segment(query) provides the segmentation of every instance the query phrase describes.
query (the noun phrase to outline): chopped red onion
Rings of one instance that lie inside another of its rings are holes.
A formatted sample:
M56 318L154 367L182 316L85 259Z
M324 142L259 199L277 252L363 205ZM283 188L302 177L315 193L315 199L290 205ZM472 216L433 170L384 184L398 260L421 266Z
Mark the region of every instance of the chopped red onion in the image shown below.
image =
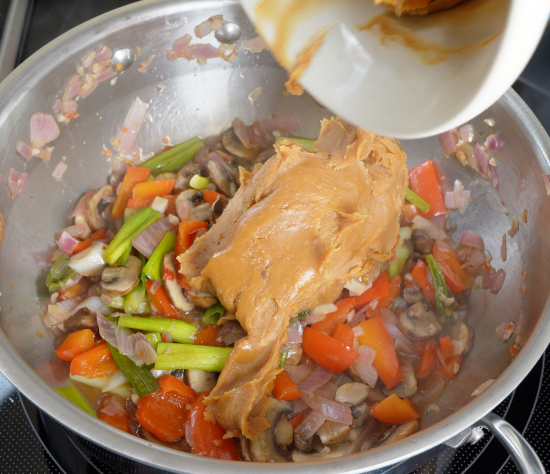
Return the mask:
M138 333L131 335L129 339L133 345L133 354L140 359L147 365L149 365L155 362L157 357L156 351L150 341L146 338L144 334L138 332Z
M115 323L114 329L115 341L117 343L112 345L117 348L121 354L128 356L134 355L134 350L132 342L130 339L133 333L129 328L122 327Z
M203 44L199 43L190 45L184 50L180 56L190 61L196 59L199 64L205 64L208 59L216 58L219 57L218 49L209 44Z
M302 343L302 338L296 327L292 324L290 324L287 328L288 339L287 343Z
M313 369L310 365L306 364L299 364L301 365L293 366L289 365L285 365L284 369L288 374L294 383L299 384L303 381L312 373Z
M252 130L254 134L258 137L261 148L267 148L275 143L275 138L273 134L275 130L275 126L267 119L263 119L260 121L255 121L252 125Z
M267 47L265 43L261 37L258 36L251 39L245 40L242 41L241 46L244 49L253 52L257 53L262 51L263 50Z
M190 43L192 38L189 34L187 34L175 40L172 50L176 56L177 57L178 57L186 50Z
M338 388L338 385L331 380L330 380L314 392L318 395L321 395L325 397L330 400L334 400L335 398L336 392ZM331 373L331 375L335 375L333 374Z
M444 199L445 206L449 209L459 209L463 213L468 205L470 197L470 190L464 190L463 183L459 180L455 180L454 189L452 192L446 192Z
M320 411L323 416L328 420L349 425L354 421L349 407L334 401L330 400L322 395L316 396L304 396L303 399L313 410Z
M363 344L358 348L359 355L358 359L352 364L353 369L357 372L362 381L372 387L375 386L378 379L378 374L372 363L376 355L376 350L375 350L369 346Z
M110 400L108 404L104 406L100 411L108 416L114 416L124 412L126 409L121 397L113 396Z
M469 143L473 141L475 135L475 131L474 127L470 124L466 124L460 128L459 132L460 139L461 139L465 142Z
M58 241L58 246L61 252L69 256L71 255L76 247L80 241L69 234L65 231L63 231Z
M11 168L8 175L7 185L13 201L16 196L24 192L26 189L28 181L28 174L26 173L17 174L17 172L12 168Z
M488 287L493 294L498 294L504 283L506 275L504 270L499 268L491 278L488 284Z
M104 62L108 61L110 62L112 57L112 53L109 47L104 45L102 45L98 51L96 55L96 60L99 62Z
M85 74L84 81L80 87L78 94L79 97L84 99L88 96L97 88L98 84L96 77L92 74Z
M60 135L60 130L53 116L45 113L32 114L30 121L30 145L32 149L41 149L48 143L56 139Z
M484 241L480 235L472 231L464 230L459 240L460 244L478 249L484 252Z
M502 146L502 142L499 137L495 134L490 134L487 138L484 144L485 148L489 148L490 150L494 152L498 151L501 147Z
M57 165L52 174L52 177L57 180L60 180L67 169L67 165L66 163L62 161Z
M92 64L96 58L96 53L95 51L91 51L82 61L82 66L84 69L88 69Z
M411 356L414 356L415 354L414 350L409 346L404 343L402 339L396 339L394 343L394 346L397 353L403 354Z
M439 135L440 141L445 154L448 156L456 151L456 146L459 142L459 138L456 129L452 129Z
M45 325L49 327L58 325L71 317L73 313L84 299L83 297L78 297L69 299L52 304L48 305L47 311L44 315L44 321Z
M302 394L311 393L324 385L331 379L334 374L320 366L317 366L309 376L304 380L298 384L298 388Z
M260 146L259 137L255 135L252 128L245 125L243 121L240 118L236 117L232 123L234 132L237 136L245 148L255 148Z
M397 325L397 318L392 311L387 308L380 308L380 316L381 320L391 336L393 341L399 340L405 345L410 348L412 348L412 344L408 338L401 332Z
M273 114L271 117L277 129L282 135L286 135L289 133L301 128L302 124L298 117L291 113L292 114Z
M481 275L482 275L482 287L483 289L487 289L489 285L490 280L491 280L495 273L495 269L492 267L487 265L483 267Z
M474 154L478 162L480 171L482 175L486 175L489 168L489 157L484 149L478 144L476 144L474 150Z
M484 252L478 249L474 248L472 248L468 261L469 265L473 267L478 267L484 264L486 259Z
M133 103L122 127L117 148L118 151L122 153L130 153L134 141L146 114L149 106L149 104L142 102L137 96Z
M99 83L100 83L111 78L116 75L116 71L110 66L100 72L95 74L92 74L92 76L98 84Z
M206 36L212 32L220 29L226 22L223 18L223 15L216 15L201 23L194 28L194 33L198 38L202 38Z
M489 168L491 175L491 181L494 188L498 187L499 182L499 178L496 167L492 165L489 164Z
M56 114L60 111L61 107L61 100L58 98L56 98L53 103L52 105L52 109Z
M312 410L309 414L305 416L301 423L296 427L294 434L302 439L306 440L312 437L317 431L324 422L325 418L322 412L317 410Z
M86 215L86 206L89 199L95 194L96 190L89 190L80 198L72 214L71 213L71 217L84 216Z
M355 328L358 324L365 320L365 316L368 306L368 305L364 307L360 310L361 311L356 312L351 320L345 323L345 324L351 328Z
M80 75L73 75L69 80L64 90L62 99L63 101L71 99L77 95L80 89Z
M32 149L25 143L20 140L19 140L16 145L16 151L20 156L26 160L29 160L32 156Z
M117 342L115 333L115 329L117 325L113 322L104 317L103 313L97 309L96 312L99 334L101 338L113 346L117 348Z
M77 118L79 114L75 111L77 110L77 105L76 101L72 100L67 100L62 102L62 108L61 110L63 115L70 119Z
M132 245L147 258L150 258L152 254L168 231L175 227L173 223L169 217L165 217L150 225L139 234L132 240Z
M439 227L435 225L429 220L417 215L413 220L414 227L419 229L423 231L431 237L437 240L444 240L446 237L446 233Z
M544 173L543 174L543 179L546 191L547 196L550 196L550 179L548 175Z
M378 440L380 425L378 421L372 417L370 417L368 422L363 429L359 435L349 446L344 454L345 455L353 454L361 451L361 448L365 442L369 441L369 438L372 438L372 443Z

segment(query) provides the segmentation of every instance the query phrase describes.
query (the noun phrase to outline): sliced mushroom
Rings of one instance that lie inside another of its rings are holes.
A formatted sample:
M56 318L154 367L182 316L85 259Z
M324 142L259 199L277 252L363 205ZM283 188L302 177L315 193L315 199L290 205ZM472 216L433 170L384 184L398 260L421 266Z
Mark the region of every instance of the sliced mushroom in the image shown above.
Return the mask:
M216 297L210 293L200 291L192 289L185 291L185 296L189 302L202 308L207 308L217 303L218 301Z
M426 234L422 231L418 229L413 229L411 239L413 243L415 251L420 254L425 256L431 254L432 250L435 240Z
M233 181L233 177L225 170L219 162L212 160L208 162L207 167L208 173L212 181L221 192L227 196L231 196L233 195L231 186L230 185Z
M68 333L75 332L84 329L90 329L97 333L98 327L97 322L97 318L95 314L87 314L83 313L74 315L64 322L65 331Z
M379 443L375 446L385 446L393 443L405 438L410 435L415 433L418 429L418 422L415 420L406 422L396 426L387 432L387 436Z
M354 428L359 428L365 426L365 425L370 417L370 409L367 404L364 402L351 408L351 412L353 419L351 427Z
M266 149L257 154L253 161L253 163L265 163L265 162L276 154L276 152L273 147Z
M317 431L316 433L319 437L321 442L325 445L335 444L347 440L351 429L349 425L347 425L329 420L325 420L325 421Z
M195 306L187 300L181 287L177 282L176 279L171 280L167 278L164 282L168 297L174 306L181 311L186 312L191 311ZM174 256L174 252L170 252L165 255L163 260L164 270L167 270L175 276L176 272Z
M406 302L410 304L413 304L423 300L424 296L423 293L420 288L409 288L405 287L403 291L403 297Z
M274 398L269 398L265 410L264 414L271 427L263 431L254 439L249 441L249 452L252 460L258 462L283 462L289 460L289 453L286 447L281 446L276 443L276 438L275 431L279 422L283 416L289 413L292 409L291 404L288 402L278 400Z
M105 185L93 194L86 204L86 218L89 225L92 230L97 230L103 228L107 228L108 224L108 214L105 212L107 205L103 202L104 198L109 198L114 196L114 188L110 185Z
M203 195L197 193L197 190L189 189L181 192L178 196L175 203L178 216L182 221L191 220L197 220L208 221L210 212L210 204L206 203L195 205L195 200L201 197ZM183 201L187 202L187 206L183 206L179 204ZM188 208L183 213L182 207Z
M308 453L308 452L312 451L313 447L313 437L312 437L308 439L302 439L299 435L295 434L294 435L294 445L296 449L304 453Z
M212 391L216 384L217 380L216 374L212 372L207 372L203 370L193 369L188 369L185 374L186 376L187 384L197 393L209 392Z
M259 147L253 148L245 148L239 139L235 134L232 128L222 134L222 144L224 148L227 152L239 157L251 160L255 158L259 151Z
M128 293L136 287L140 280L142 265L141 259L130 254L127 261L124 265L118 265L117 267L107 266L103 271L100 284L99 285L104 292L110 295L124 295Z
M413 396L417 391L417 381L412 363L409 361L405 359L401 360L401 364L403 379L396 387L390 390L383 388L383 390L386 395L395 394L401 398L408 398Z
M297 462L305 462L322 460L340 457L344 455L351 444L348 440L331 446L330 449L325 452L315 452L308 454L297 450L293 450L291 455L292 461Z
M383 392L380 388L373 388L369 394L367 398L368 401L371 405L375 403L379 402L387 398Z
M196 163L191 163L181 168L178 172L175 179L174 190L181 191L190 189L189 183L191 179L194 175L199 174L201 169L200 165Z
M436 336L442 331L442 327L437 318L431 311L427 310L422 302L417 302L406 311L399 315L397 324L399 328L404 334L408 338L413 341L420 342L426 341Z
M458 332L458 336L457 340L462 343L463 350L462 354L465 355L470 351L473 345L474 336L474 332L467 323L462 322L456 324L459 324Z
M335 397L335 401L344 404L348 406L353 406L361 404L367 398L369 394L371 389L366 385L362 383L354 382L350 382L342 385L337 389Z
M212 226L222 214L224 210L228 203L226 196L219 195L215 201L210 207L209 221Z
M245 461L252 462L252 460L250 456L249 447L249 442L247 438L243 436L242 435L239 439L239 444L240 458Z
M283 416L278 422L274 432L275 437L275 441L279 446L286 447L292 444L293 440L293 427L287 417Z
M88 248L72 256L67 263L69 267L76 271L78 273L87 277L92 277L101 274L106 264L103 258L103 254L106 247L103 242L96 241Z

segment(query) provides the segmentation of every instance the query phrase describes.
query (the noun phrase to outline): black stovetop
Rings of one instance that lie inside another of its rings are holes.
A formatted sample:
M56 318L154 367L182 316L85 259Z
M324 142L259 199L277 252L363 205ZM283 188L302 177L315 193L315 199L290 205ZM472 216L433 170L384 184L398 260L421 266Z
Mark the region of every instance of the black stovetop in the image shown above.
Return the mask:
M0 474L92 474L131 473L144 472L141 467L112 455L108 464L99 459L97 448L73 433L69 433L46 414L38 410L0 374ZM518 388L494 411L515 426L527 439L536 450L546 467L550 470L550 429L546 420L550 419L550 364L545 364L545 357L550 356L549 348L546 353ZM44 45L66 31L91 18L132 2L127 0L31 0L17 61L18 65ZM517 468L500 443L487 433L476 445L466 445L457 449L447 448L435 449L440 452L432 459L419 467L414 472L420 474L496 473L503 474L518 473ZM535 113L547 131L550 131L550 28L546 33L534 57L514 87ZM3 27L9 6L9 0L0 0L0 31Z

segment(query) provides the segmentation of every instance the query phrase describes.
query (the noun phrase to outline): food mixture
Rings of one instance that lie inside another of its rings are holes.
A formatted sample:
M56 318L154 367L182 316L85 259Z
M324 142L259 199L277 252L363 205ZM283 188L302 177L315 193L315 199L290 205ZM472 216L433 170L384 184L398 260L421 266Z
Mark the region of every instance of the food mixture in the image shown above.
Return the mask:
M417 431L422 415L438 409L436 401L459 371L473 343L474 333L467 323L466 296L476 276L482 276L482 286L497 294L504 280L504 272L490 267L481 236L465 230L457 244L446 227L448 210L467 208L469 194L457 180L454 191L442 193L436 164L430 160L408 171L405 154L397 141L356 128L337 118L323 121L317 141L283 136L301 126L291 114L264 119L247 127L239 118L222 135L204 140L196 138L166 149L138 166L119 166L106 186L85 192L75 208L73 224L59 232L46 283L51 296L43 319L57 337L55 355L70 365L71 386L57 390L86 411L120 430L175 449L215 458L266 462L301 461L341 456L395 442ZM459 138L456 132L441 137L446 153L459 153L474 137Z
M449 9L466 0L375 0L375 4L381 4L393 11L394 11L397 16L406 15L423 15Z

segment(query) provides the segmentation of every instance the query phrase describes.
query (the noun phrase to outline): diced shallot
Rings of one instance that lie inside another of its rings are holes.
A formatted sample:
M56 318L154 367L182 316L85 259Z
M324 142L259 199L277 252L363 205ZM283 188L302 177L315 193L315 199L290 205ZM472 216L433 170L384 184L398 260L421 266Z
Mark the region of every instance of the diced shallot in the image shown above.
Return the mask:
M53 103L52 105L52 109L54 113L58 113L60 111L61 107L61 100L58 98L56 98Z
M498 136L498 135L494 134L490 134L487 138L484 144L484 146L494 152L498 151L501 147L502 146L502 142Z
M223 15L216 15L212 17L201 23L194 28L194 33L198 38L202 38L207 35L214 31L218 30L227 22L223 19Z
M77 297L75 298L69 299L52 304L48 305L47 311L44 316L44 321L45 325L49 327L56 326L68 319L77 309L80 304L84 299L83 297Z
M314 410L309 413L295 429L294 436L297 436L302 439L306 440L312 437L325 421L325 417L319 410Z
M302 127L301 121L293 114L273 114L271 117L277 129L283 136L288 134Z
M61 161L55 168L53 174L52 172L52 177L57 180L60 180L67 169L67 165L65 162Z
M504 283L506 274L504 270L499 268L491 278L489 282L488 287L493 294L498 294Z
M439 227L435 225L429 220L417 215L414 217L413 222L414 226L413 227L423 231L428 234L432 238L438 240L445 240L446 236L445 232Z
M175 227L170 217L165 217L153 223L145 229L132 240L132 245L147 258L150 258L152 254L160 242L164 237L168 231Z
M471 249L470 255L468 259L468 264L473 267L478 267L484 264L486 260L486 258L484 252L478 249L474 248Z
M23 158L27 160L29 160L32 156L32 149L27 144L20 140L19 140L16 145L16 152Z
M358 348L359 356L352 365L352 367L357 373L363 382L364 382L373 388L375 386L378 379L378 374L372 363L376 355L376 350L366 345L363 344Z
M53 116L45 113L36 113L31 116L30 123L30 145L32 149L41 149L48 143L56 139L60 135L60 130Z
M295 326L291 323L287 328L288 339L287 342L290 343L302 343L302 337Z
M484 149L478 144L476 144L474 150L474 155L478 161L479 169L481 173L481 174L485 176L488 170L489 164L489 157Z
M455 128L450 130L439 135L440 141L445 154L449 155L456 152L456 145L458 144L459 140L458 134Z
M96 59L99 62L103 62L110 61L112 57L112 53L109 47L102 45L98 51L97 50Z
M449 209L459 209L463 213L468 205L470 198L470 190L464 190L464 187L461 181L457 179L455 180L454 189L452 192L446 192L444 199L445 206Z
M67 255L71 255L76 247L80 241L67 233L67 232L63 231L58 241L58 246L61 252Z
M62 99L63 101L71 99L77 95L80 89L80 77L77 75L73 75L69 80L66 87L65 87Z
M460 128L458 134L459 132L460 139L461 139L465 142L469 143L473 141L475 135L475 131L474 127L470 124L466 124Z
M261 37L258 36L251 39L245 40L242 41L241 46L244 49L255 53L260 52L266 48L267 47L265 43Z
M28 173L22 173L18 174L13 168L11 168L8 175L7 185L13 201L15 197L25 191L28 183Z
M302 394L312 393L312 392L326 384L330 380L334 374L320 366L317 366L309 376L304 380L298 384L298 388Z
M134 141L146 114L149 106L149 104L142 102L137 96L133 103L122 127L117 148L118 151L122 153L130 153Z
M489 163L489 168L491 175L491 181L494 188L498 187L499 183L499 178L496 167L490 164Z
M113 77L116 75L116 71L110 66L101 71L101 72L95 74L91 74L97 83L100 83Z
M329 399L322 395L317 396L304 396L303 399L309 406L315 410L317 410L328 420L349 425L353 422L353 418L351 414L351 409L347 406Z
M388 331L388 332L394 341L400 340L403 344L412 349L412 344L408 338L404 335L397 325L397 318L391 310L387 308L380 308L380 316L381 320Z
M310 365L306 364L299 364L301 365L293 366L289 365L285 365L284 369L288 374L294 383L298 384L305 380L309 376L313 369Z
M460 238L459 243L462 245L472 247L484 251L484 241L480 235L472 231L464 230Z

